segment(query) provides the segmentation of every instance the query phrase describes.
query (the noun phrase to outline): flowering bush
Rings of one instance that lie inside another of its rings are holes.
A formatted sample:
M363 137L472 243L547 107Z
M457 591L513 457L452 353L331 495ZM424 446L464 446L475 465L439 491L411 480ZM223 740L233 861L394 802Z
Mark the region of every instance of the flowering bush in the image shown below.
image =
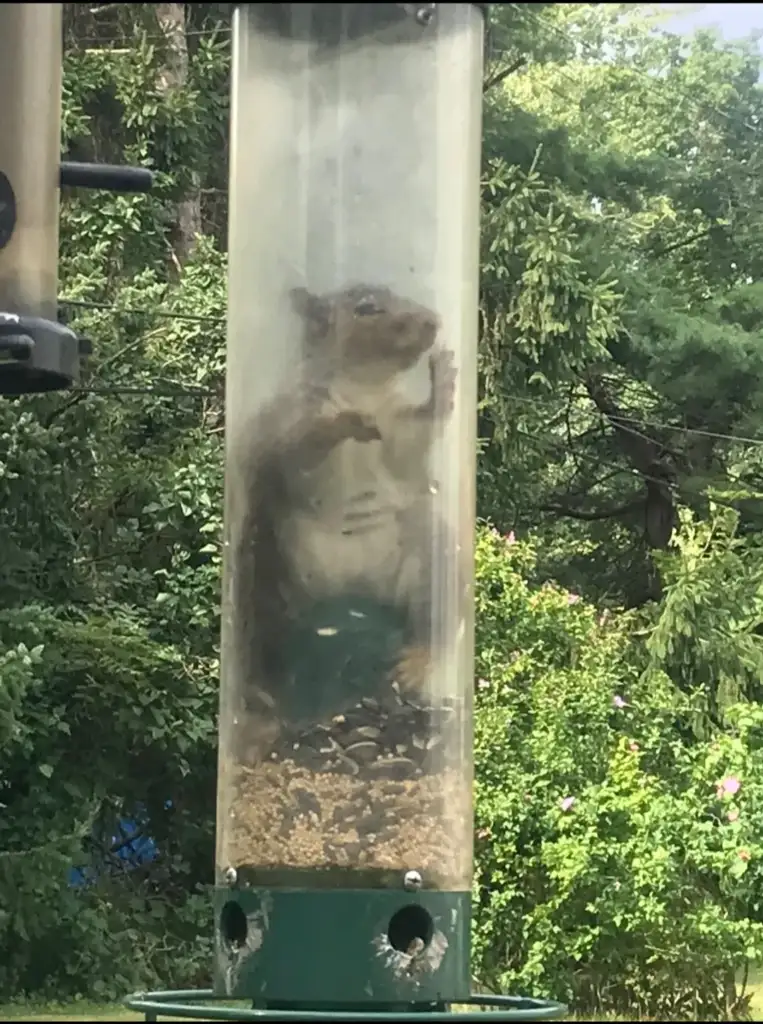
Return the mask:
M525 581L534 566L534 552L529 545L484 528L477 540L477 683L475 745L476 770L475 971L484 983L503 989L565 998L581 1012L617 1011L667 1019L722 1019L745 1012L745 996L734 984L741 968L763 955L763 926L758 922L763 849L763 709L749 704L730 709L726 731L699 743L683 730L691 698L680 693L663 672L639 672L629 615L603 616L587 603L550 585L532 589Z

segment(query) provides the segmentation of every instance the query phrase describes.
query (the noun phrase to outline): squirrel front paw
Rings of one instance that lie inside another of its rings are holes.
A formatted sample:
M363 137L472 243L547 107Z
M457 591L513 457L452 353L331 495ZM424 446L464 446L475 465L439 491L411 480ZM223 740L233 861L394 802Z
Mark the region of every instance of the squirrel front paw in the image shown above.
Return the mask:
M347 410L339 413L336 420L336 425L343 438L350 439L360 442L366 442L382 439L375 421L372 417L353 411Z
M420 645L412 645L404 648L392 672L390 681L397 684L402 696L410 696L424 692L428 683L431 663L431 654L427 647Z
M430 375L432 387L432 404L436 418L442 419L447 417L453 412L454 406L456 380L458 372L454 365L454 354L450 349L439 348L430 355Z

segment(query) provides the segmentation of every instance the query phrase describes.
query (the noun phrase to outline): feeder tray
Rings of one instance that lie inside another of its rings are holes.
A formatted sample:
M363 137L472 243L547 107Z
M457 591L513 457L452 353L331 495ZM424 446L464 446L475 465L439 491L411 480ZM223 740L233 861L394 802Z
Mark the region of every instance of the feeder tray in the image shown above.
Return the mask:
M129 997L124 1004L131 1010L144 1014L144 1021L157 1021L161 1018L180 1019L198 1019L208 1021L237 1021L288 1022L309 1021L384 1022L391 1024L424 1024L428 1022L453 1021L471 1023L534 1021L555 1020L568 1015L568 1007L560 1002L516 996L475 995L458 1005L469 1009L450 1010L441 1004L431 1009L409 1008L368 1011L247 1008L220 1005L221 998L211 990L179 990L136 994Z

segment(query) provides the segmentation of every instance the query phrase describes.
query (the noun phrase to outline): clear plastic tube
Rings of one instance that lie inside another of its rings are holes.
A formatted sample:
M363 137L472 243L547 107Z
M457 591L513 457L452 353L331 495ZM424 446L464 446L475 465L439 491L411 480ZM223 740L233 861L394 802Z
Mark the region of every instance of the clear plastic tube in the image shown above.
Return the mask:
M401 872L418 871L425 887L466 892L472 883L472 546L474 507L482 15L471 3L441 4L430 23L421 25L402 4L241 4L235 16L231 175L225 559L218 813L218 877L271 886L400 887Z

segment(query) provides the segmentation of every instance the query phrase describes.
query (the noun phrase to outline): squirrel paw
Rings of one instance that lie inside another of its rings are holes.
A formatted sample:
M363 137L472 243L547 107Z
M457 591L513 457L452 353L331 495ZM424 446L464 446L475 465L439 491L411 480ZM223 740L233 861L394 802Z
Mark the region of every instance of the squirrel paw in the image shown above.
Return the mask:
M431 660L429 649L420 645L415 646L408 646L403 649L401 656L391 674L391 681L397 683L401 694L421 693L427 685Z
M373 418L354 411L343 411L338 414L336 422L343 436L347 439L352 439L359 442L365 442L382 439L379 431Z
M449 416L454 409L455 387L458 372L454 366L454 354L450 349L438 348L430 357L430 372L432 384L432 400L436 417L441 418Z

